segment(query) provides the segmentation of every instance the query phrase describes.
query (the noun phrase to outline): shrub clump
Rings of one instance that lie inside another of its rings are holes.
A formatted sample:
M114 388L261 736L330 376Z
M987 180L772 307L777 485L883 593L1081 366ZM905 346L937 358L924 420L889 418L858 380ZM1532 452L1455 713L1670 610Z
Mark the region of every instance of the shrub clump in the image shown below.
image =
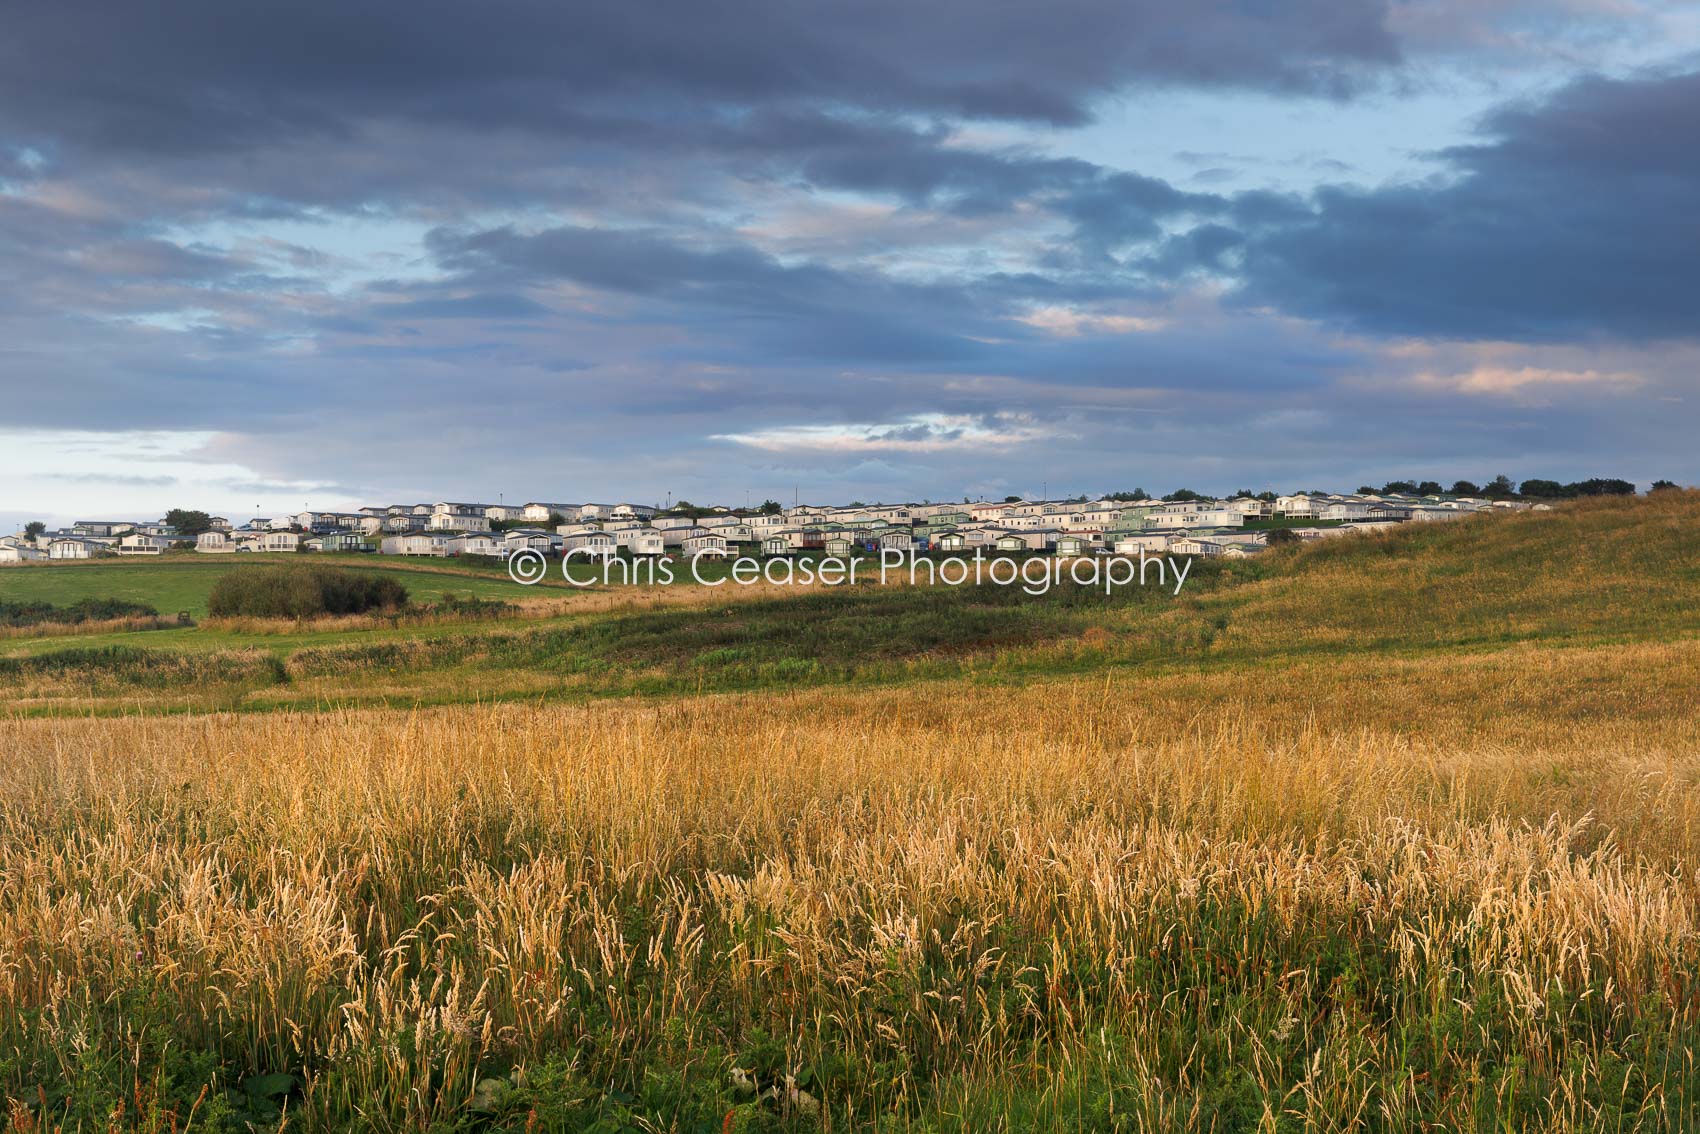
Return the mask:
M516 613L520 609L517 604L497 599L488 599L470 593L462 597L453 592L445 592L436 603L428 605L421 613L429 615L468 618L497 618Z
M283 617L302 618L331 614L353 614L377 610L402 608L409 602L405 586L388 576L306 564L294 564L276 567L240 568L224 574L213 587L208 600L209 612L215 616Z
M91 621L104 621L133 617L156 617L158 613L152 606L115 598L85 598L72 603L59 606L40 601L0 601L0 626L13 628L49 624L75 625Z
M254 681L283 684L289 677L277 657L261 649L225 650L195 653L114 646L74 648L33 655L0 657L0 678L43 678L76 681L86 688L98 688L115 684L163 688L205 684L215 681Z

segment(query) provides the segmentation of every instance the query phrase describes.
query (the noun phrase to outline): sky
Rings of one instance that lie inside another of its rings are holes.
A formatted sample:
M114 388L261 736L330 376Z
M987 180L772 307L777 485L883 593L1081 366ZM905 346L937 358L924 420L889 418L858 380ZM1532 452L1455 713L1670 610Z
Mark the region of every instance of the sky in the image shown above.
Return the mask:
M184 506L240 518L295 510L438 501L891 501L1175 490L1349 489L1392 479L1700 479L1700 5L1652 0L1046 0L581 0L94 3L18 0L0 37L0 528L32 519L151 518Z

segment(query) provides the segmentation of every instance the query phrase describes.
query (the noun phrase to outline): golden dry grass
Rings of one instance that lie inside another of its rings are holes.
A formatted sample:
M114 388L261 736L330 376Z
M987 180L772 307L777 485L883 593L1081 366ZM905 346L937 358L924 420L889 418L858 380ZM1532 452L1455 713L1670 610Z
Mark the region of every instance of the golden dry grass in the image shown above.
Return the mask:
M165 618L156 615L91 620L75 623L45 623L26 626L0 626L0 640L15 639L33 639L92 636L155 630L163 628L174 628L185 624L175 617Z
M1135 671L1001 689L965 683L556 706L0 722L0 1080L18 1129L200 1128L277 1118L235 1085L261 1072L296 1076L286 1101L289 1129L596 1129L1681 1130L1696 1124L1694 1043L1700 1018L1700 644L1687 641L1398 659L1319 657L1289 665L1144 676Z

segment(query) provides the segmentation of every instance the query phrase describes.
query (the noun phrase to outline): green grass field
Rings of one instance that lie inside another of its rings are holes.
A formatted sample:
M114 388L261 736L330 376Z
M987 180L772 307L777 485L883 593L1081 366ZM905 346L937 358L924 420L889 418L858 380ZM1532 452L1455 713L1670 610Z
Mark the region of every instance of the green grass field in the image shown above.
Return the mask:
M403 582L415 602L433 602L446 593L508 600L570 595L581 591L562 580L559 561L551 562L549 575L540 583L525 587L509 579L504 562L477 557L447 559L394 557L355 553L280 555L202 555L187 551L158 557L34 563L0 569L0 599L65 604L84 598L120 598L151 605L164 615L186 612L196 619L206 614L206 600L216 579L228 571L255 568L282 562L309 562L383 574ZM568 566L575 581L600 586L597 568L576 561ZM711 582L727 578L727 564L706 561L698 568L703 579ZM674 560L678 587L690 587L696 582L684 563Z
M0 598L19 601L44 601L62 604L85 598L120 598L151 605L163 615L183 611L198 619L206 614L206 600L215 580L227 571L263 565L268 556L212 556L187 553L144 559L112 559L30 564L0 571ZM489 598L524 597L530 590L487 568L464 566L438 567L356 554L312 555L312 561L384 574L402 582L417 601L433 601L446 591Z

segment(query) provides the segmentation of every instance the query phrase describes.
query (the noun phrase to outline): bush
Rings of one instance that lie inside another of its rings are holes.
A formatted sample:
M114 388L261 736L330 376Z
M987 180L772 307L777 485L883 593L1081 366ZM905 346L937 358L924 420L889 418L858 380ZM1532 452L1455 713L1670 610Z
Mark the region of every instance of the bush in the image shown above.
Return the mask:
M360 613L380 609L396 609L407 605L408 597L405 586L386 576L307 564L295 564L275 567L241 568L226 573L214 586L208 599L209 611L214 616L288 617L301 618L323 615Z
M288 679L280 661L265 650L251 649L187 652L114 646L73 648L31 655L0 657L0 678L39 677L74 681L89 689L114 684L168 688L214 682L251 681L280 683Z
M0 601L0 627L22 627L46 624L75 625L90 621L104 621L132 617L157 617L157 612L152 606L113 598L86 598L63 606L37 601Z
M520 609L516 604L497 599L486 599L470 593L463 597L453 592L444 592L437 603L427 606L423 614L475 618L496 618L515 613Z

